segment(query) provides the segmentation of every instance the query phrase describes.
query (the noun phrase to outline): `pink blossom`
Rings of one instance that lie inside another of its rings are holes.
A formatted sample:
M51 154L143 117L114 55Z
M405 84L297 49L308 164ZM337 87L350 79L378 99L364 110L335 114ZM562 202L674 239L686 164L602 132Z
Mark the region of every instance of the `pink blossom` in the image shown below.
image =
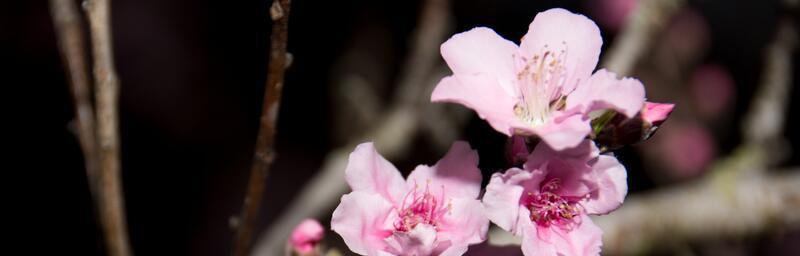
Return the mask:
M290 238L289 243L293 251L297 252L298 254L303 255L311 253L324 236L324 229L318 221L314 219L306 219L301 222L293 231Z
M627 78L619 79L616 74L605 70L600 70L591 75L597 64L602 42L599 30L594 22L582 15L575 14L563 9L552 9L536 15L520 45L504 39L488 28L481 27L457 34L441 45L441 54L454 74L442 79L432 93L431 100L435 102L450 102L462 104L474 110L496 130L509 136L516 134L528 136L536 135L557 151L578 145L590 131L590 114L596 110L613 109L629 117L633 116L642 108L644 99L644 87L638 80Z
M602 231L592 222L588 215L609 213L619 207L627 194L626 170L613 156L600 155L597 147L591 141L585 140L575 148L558 152L541 143L534 149L522 169L512 168L503 173L495 173L487 186L483 201L489 219L503 229L522 237L522 250L525 255L598 255L600 251Z
M482 204L477 199L480 193L481 175L478 166L478 154L465 142L456 142L442 159L433 166L420 165L404 180L398 170L389 162L377 153L372 143L361 144L351 154L345 171L347 182L353 191L343 196L339 205L333 213L331 224L333 230L340 234L351 251L363 255L463 255L469 245L479 243L485 240L489 222L484 214Z
M669 116L674 108L674 104L658 103L649 102L645 102L645 106L641 113L641 117L644 122L653 126L657 126L664 122Z

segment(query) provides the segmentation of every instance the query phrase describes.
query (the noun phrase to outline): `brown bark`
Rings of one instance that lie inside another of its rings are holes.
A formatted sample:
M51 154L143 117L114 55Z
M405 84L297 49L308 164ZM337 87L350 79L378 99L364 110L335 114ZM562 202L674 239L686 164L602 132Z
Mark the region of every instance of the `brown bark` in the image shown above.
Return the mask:
M290 0L274 0L270 9L270 16L273 21L272 31L270 42L269 60L266 86L254 156L247 189L233 243L233 256L246 256L250 250L254 226L259 212L266 180L275 157L275 140L276 128L287 60L288 21L290 9Z

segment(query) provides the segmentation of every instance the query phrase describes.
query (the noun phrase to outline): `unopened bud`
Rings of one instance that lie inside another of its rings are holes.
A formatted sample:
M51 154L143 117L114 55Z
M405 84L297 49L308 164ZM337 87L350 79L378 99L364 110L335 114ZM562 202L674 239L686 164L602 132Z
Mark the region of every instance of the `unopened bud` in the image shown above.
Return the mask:
M608 112L593 122L594 137L596 142L605 150L612 150L620 148L626 145L634 144L648 139L655 133L658 128L668 117L674 108L674 104L665 104L646 102L644 107L636 116L629 118L611 111Z
M307 219L303 221L294 229L288 242L288 246L291 253L288 255L307 256L320 256L322 251L319 247L320 243L324 236L324 229L318 221L313 219Z

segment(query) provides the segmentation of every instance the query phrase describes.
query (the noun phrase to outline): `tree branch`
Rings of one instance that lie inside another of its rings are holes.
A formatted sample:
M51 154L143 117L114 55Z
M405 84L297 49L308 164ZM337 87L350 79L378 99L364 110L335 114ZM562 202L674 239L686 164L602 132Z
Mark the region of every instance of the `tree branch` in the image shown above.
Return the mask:
M764 150L766 155L772 159L764 159L772 164L786 155L787 148L780 146L785 144L782 137L783 129L785 125L792 80L792 58L797 40L797 32L791 21L787 19L781 22L774 40L766 50L764 58L765 67L762 71L762 78L749 111L745 115L745 119L742 125L742 133L745 143L760 147Z
M270 43L270 48L268 70L266 86L254 156L247 189L239 219L239 224L234 238L232 255L237 256L243 256L249 254L252 235L262 199L264 187L270 168L275 158L275 151L274 146L275 142L276 126L284 80L285 70L287 66L287 55L288 23L291 0L274 0L270 9L270 16L273 21Z
M98 174L98 167L97 144L95 130L95 120L93 107L91 101L91 90L89 82L84 45L84 33L78 8L73 0L50 0L50 8L58 41L59 50L66 70L66 74L69 79L70 91L73 98L76 116L75 123L77 137L84 156L85 165L88 182L92 196L96 197Z
M626 24L621 34L617 36L607 55L603 60L602 66L623 76L628 76L633 72L634 67L642 56L649 48L652 42L654 35L658 34L673 15L678 10L685 4L685 0L643 0L638 2L636 9L632 12L631 20Z
M106 238L106 242L110 255L119 256L127 256L132 254L128 240L127 228L125 218L124 201L120 173L118 119L118 101L119 85L115 71L112 44L110 17L110 0L87 0L85 7L89 22L94 62L94 73L96 85L96 107L100 163L99 186L99 199L101 221Z
M656 247L670 243L663 241L701 241L716 237L738 237L763 231L769 227L797 227L800 222L800 213L796 209L800 208L800 170L793 170L786 174L773 176L721 174L694 184L664 189L649 195L637 196L627 199L623 207L609 215L595 218L596 222L604 232L604 253L615 254L633 254L646 252Z

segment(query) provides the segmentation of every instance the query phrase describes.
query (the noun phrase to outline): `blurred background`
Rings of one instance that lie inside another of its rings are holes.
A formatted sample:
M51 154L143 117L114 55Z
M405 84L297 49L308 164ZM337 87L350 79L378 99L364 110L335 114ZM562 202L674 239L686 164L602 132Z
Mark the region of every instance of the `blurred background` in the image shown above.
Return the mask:
M137 255L224 255L229 253L233 233L228 219L239 212L247 182L264 89L271 22L267 14L271 1L206 1L116 0L112 1L113 46L121 88L119 109L123 185L131 245ZM462 106L429 103L427 96L438 79L450 73L438 53L438 44L451 35L480 25L492 28L502 36L518 43L536 13L558 6L586 15L598 23L604 40L602 60L625 30L640 0L558 1L528 0L451 0L437 13L444 38L428 38L434 45L432 52L421 51L415 41L426 5L426 0L392 1L320 1L294 0L290 17L288 49L294 58L287 74L279 120L277 143L278 156L267 181L261 214L257 226L258 233L272 229L316 173L330 165L329 152L366 140L376 140L380 150L405 174L418 164L433 164L455 138L469 141L480 153L480 166L485 177L507 167L504 152L507 139ZM770 59L767 53L783 25L797 30L798 12L796 1L751 1L693 0L681 4L669 15L651 17L662 25L628 73L644 82L649 101L676 103L676 111L651 140L616 151L628 171L629 197L646 196L666 188L697 184L745 143L742 126L760 87L772 80L766 78ZM6 91L11 157L3 170L22 179L6 178L21 187L10 193L15 203L6 210L21 215L25 227L14 235L26 242L24 254L35 255L50 251L82 255L105 255L105 248L87 182L81 150L73 132L74 108L47 1L2 1L0 7L0 80ZM660 255L800 255L800 227L779 224L759 227L750 232L665 241L645 253ZM797 49L776 57L785 59L783 77L788 83L787 105L781 109L780 139L771 142L764 176L797 171L800 156L800 121L800 93L797 89ZM338 195L316 213L326 227ZM392 111L405 106L417 117L392 119ZM346 250L338 236L328 231L328 244ZM405 130L384 137L382 126ZM388 120L404 121L387 125Z

